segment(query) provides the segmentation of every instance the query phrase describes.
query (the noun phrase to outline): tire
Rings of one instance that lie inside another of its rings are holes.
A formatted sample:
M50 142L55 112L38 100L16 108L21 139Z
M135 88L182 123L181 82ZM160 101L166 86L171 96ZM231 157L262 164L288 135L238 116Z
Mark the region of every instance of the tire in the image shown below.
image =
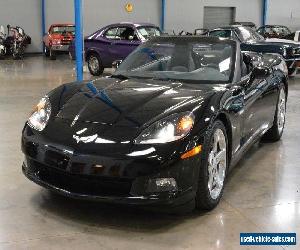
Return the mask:
M0 49L0 60L3 60L5 56L6 52L5 49Z
M44 53L46 57L49 57L50 56L50 52L48 47L44 44Z
M294 68L288 69L288 74L291 78L292 77L296 76L298 69L296 67L292 67Z
M198 189L196 195L196 208L203 210L211 210L217 206L223 193L225 181L228 169L228 142L226 130L224 124L220 120L216 120L208 131L205 137L202 152L200 168L199 172ZM217 158L216 156L220 156Z
M286 94L285 87L282 85L279 90L279 92L274 119L273 125L266 133L263 137L262 139L265 141L275 142L280 140L282 136L284 130L286 118L286 101L287 99Z
M90 54L89 54L87 58L88 68L90 72L93 76L99 76L103 73L104 69L103 65L102 64L101 60L98 54L94 53Z
M56 60L56 55L55 51L51 49L51 46L49 49L49 54L50 60Z
M21 58L20 54L14 52L12 56L13 58L13 60L20 60Z

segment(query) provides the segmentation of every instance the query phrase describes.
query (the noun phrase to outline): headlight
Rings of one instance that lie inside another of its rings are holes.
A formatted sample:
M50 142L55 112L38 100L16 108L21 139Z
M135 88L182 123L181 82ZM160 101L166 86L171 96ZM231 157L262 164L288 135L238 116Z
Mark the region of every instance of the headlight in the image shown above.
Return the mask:
M53 39L52 43L53 45L57 45L61 44L61 41L58 39Z
M51 104L48 97L47 96L43 98L42 98L38 104L36 106L32 112L31 115L28 120L28 125L32 128L36 130L41 131L45 128L49 120L51 113Z
M154 144L165 143L175 141L180 139L184 137L189 133L192 128L194 124L194 115L188 111L184 113L174 114L152 124L137 137L135 141L136 144Z

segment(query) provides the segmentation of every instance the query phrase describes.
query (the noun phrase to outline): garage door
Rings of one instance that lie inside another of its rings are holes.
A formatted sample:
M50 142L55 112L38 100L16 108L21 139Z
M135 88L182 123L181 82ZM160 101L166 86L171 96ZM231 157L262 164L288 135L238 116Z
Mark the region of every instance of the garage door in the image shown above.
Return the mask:
M204 7L204 28L210 29L215 28L226 25L232 24L235 20L235 8L233 7Z

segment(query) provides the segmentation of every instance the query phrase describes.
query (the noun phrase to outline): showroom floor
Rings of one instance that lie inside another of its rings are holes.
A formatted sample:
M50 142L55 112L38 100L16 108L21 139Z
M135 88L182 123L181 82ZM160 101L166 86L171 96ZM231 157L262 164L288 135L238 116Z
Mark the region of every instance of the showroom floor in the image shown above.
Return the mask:
M290 80L290 88L286 129L282 141L272 144L257 144L251 150L230 174L222 201L214 211L207 213L195 213L184 216L174 216L124 207L77 201L53 195L26 179L21 172L22 154L20 150L20 138L22 127L32 108L47 91L65 82L72 81L75 76L73 69L74 65L66 58L50 61L40 56L36 56L20 61L0 61L0 205L0 249L144 249L241 249L251 249L239 246L239 232L296 232L300 235L300 127L300 77ZM267 249L285 249L282 247L270 247ZM89 79L89 73L84 76ZM260 245L259 249L266 249Z

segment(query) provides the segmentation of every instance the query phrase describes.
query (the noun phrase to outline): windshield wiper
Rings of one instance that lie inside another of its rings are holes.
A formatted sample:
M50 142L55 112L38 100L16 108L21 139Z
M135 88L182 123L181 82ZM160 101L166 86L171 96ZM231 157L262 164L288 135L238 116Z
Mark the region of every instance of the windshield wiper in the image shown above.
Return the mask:
M126 76L121 74L115 74L110 76L113 78L116 78L122 80L126 80L130 78Z

